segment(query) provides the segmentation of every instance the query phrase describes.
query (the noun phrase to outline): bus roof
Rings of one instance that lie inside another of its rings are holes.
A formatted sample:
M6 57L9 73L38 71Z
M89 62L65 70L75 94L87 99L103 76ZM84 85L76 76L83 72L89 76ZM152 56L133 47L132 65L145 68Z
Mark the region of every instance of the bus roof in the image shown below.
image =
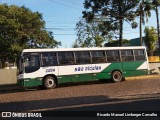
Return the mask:
M146 49L145 46L128 46L126 47L99 47L85 48L44 48L46 49L42 48L44 49L38 48L40 49L25 49L21 52L42 52L57 51L86 51L91 50L89 51L96 50L115 50L130 49Z

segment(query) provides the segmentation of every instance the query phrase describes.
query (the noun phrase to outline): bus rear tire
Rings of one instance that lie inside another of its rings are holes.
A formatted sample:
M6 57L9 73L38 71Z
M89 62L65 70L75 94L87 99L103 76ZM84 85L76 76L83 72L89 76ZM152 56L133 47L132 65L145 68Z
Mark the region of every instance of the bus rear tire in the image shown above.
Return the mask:
M44 86L45 89L49 89L54 88L57 86L56 79L55 78L51 76L46 76L48 77L45 77L43 86Z
M121 82L123 78L121 72L119 71L113 71L112 74L112 82L117 83L117 82Z

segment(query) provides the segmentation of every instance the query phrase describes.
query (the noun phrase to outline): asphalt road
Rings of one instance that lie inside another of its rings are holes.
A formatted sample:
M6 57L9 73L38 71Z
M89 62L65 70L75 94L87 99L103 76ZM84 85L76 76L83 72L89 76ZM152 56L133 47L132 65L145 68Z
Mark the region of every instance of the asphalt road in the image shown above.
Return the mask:
M69 84L61 85L59 88L47 90L38 90L34 89L22 90L12 90L0 93L0 111L14 111L29 112L52 111L109 111L126 111L130 112L135 111L160 111L160 78L150 78L146 79L141 79L126 81L119 83L106 83L94 82L79 84Z

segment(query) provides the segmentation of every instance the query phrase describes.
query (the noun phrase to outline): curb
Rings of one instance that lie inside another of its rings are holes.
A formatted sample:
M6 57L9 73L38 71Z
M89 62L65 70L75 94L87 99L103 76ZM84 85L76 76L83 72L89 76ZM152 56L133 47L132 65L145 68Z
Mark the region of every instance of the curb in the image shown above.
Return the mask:
M0 85L0 93L4 92L11 91L19 90L21 88L16 84L11 84L7 85Z
M155 78L160 78L160 74L149 74L151 75L146 75L138 76L130 77L126 77L126 80L133 80L138 79L142 79Z

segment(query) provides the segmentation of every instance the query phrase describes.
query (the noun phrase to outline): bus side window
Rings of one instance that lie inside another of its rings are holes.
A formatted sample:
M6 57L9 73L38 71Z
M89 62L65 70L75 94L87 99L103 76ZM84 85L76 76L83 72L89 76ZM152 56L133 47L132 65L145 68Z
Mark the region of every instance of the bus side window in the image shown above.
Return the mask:
M50 66L57 66L58 65L57 60L56 52L51 52L49 55L49 62Z
M68 64L72 65L75 64L75 61L73 52L67 52L67 58Z
M48 53L42 53L42 66L44 67L48 66L48 60L49 62L48 57Z
M76 63L79 64L90 64L91 63L91 59L89 51L78 51L76 52L75 53L76 59Z
M130 61L134 60L133 51L131 50L121 50L121 55L122 61Z
M116 61L120 61L119 51L117 50L108 50L107 52L106 50L107 58L108 63L109 62Z
M53 52L45 52L47 53L42 53L42 66L46 67L47 66L56 66L57 65L57 61L56 54L55 52L51 53Z
M70 65L75 64L75 62L73 52L69 51L65 51L63 52L59 52L58 55L59 64L62 65Z
M106 62L105 53L105 51L91 51L92 57L92 63L102 63Z
M48 66L48 62L47 62L46 58L42 58L42 65L44 66Z

